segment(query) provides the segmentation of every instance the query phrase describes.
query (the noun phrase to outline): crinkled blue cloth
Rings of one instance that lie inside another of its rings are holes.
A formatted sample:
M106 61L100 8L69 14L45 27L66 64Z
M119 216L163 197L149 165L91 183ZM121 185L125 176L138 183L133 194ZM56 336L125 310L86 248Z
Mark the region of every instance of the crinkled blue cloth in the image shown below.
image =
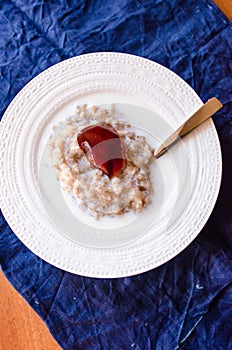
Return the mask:
M46 263L26 248L18 239L9 227L3 216L0 217L1 238L0 245L0 261L3 272L14 286L46 323L53 336L63 349L98 350L168 350L180 349L189 350L232 350L232 184L231 175L232 153L232 24L210 0L85 0L0 0L0 109L2 115L11 101L23 86L43 70L60 61L80 54L99 51L117 51L139 55L158 62L174 71L190 84L204 101L213 96L217 96L225 106L216 114L214 119L220 139L223 158L223 173L221 189L215 209L203 230L190 246L169 262L149 272L128 278L112 279L91 279L65 272Z

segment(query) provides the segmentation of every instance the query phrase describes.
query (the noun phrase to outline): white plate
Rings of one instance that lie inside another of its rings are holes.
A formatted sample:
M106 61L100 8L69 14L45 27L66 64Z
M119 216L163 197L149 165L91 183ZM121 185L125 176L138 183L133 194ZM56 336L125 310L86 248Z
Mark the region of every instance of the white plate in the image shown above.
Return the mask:
M94 277L121 277L141 273L158 266L172 258L180 252L194 239L204 226L212 211L219 191L222 167L219 140L212 120L208 121L181 141L165 155L154 161L152 171L155 190L152 204L139 216L131 216L114 219L107 219L97 222L80 212L76 212L69 197L62 194L51 169L46 150L46 144L53 124L73 114L76 105L84 103L93 104L107 104L116 103L124 114L124 118L148 135L149 142L156 146L169 135L170 131L177 127L191 114L202 105L200 98L181 78L162 66L151 61L131 55L116 53L93 53L66 60L50 68L39 75L23 88L7 109L1 122L0 139L1 162L0 167L0 183L1 189L0 202L3 213L12 229L22 242L36 254L53 265L68 271L82 275ZM133 104L141 108L141 114L134 108Z

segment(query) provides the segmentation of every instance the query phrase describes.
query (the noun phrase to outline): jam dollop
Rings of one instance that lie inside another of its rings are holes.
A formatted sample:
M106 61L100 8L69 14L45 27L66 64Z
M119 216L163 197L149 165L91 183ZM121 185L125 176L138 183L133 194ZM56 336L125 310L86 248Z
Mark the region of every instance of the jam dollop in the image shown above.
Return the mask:
M118 133L110 124L104 123L100 123L85 128L78 134L77 139L79 146L84 152L89 162L95 167L100 169L110 178L117 176L121 173L121 171L125 166L126 162L125 157L125 149L123 141L120 137Z

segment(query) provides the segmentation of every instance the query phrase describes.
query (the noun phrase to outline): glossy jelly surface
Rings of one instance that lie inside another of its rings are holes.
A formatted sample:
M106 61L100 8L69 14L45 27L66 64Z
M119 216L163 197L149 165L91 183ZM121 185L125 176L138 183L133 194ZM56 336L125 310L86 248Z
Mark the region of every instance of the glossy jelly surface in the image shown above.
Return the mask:
M91 164L97 168L101 169L105 174L111 178L120 174L122 169L125 167L126 160L125 159L125 151L123 141L120 137L116 130L110 125L106 123L102 123L100 124L96 124L85 128L78 134L77 139L79 146L84 152L88 160Z

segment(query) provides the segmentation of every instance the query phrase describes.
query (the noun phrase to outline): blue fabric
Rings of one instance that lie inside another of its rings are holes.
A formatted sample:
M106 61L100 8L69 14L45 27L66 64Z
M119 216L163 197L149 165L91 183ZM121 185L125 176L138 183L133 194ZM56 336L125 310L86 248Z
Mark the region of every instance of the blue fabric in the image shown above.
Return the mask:
M0 109L1 115L19 90L36 75L53 64L80 54L97 51L116 51L130 53L149 58L170 68L190 84L204 101L215 95L224 103L224 108L215 115L214 119L220 138L223 157L223 174L221 190L216 206L207 224L192 244L176 257L159 268L134 277L117 279L97 279L85 278L62 271L41 260L26 248L12 232L1 214L0 261L3 272L12 284L47 324L52 334L63 349L100 350L172 350L176 349L193 350L232 350L232 220L231 216L232 198L231 164L232 160L232 24L210 0L133 0L78 0L0 0Z

